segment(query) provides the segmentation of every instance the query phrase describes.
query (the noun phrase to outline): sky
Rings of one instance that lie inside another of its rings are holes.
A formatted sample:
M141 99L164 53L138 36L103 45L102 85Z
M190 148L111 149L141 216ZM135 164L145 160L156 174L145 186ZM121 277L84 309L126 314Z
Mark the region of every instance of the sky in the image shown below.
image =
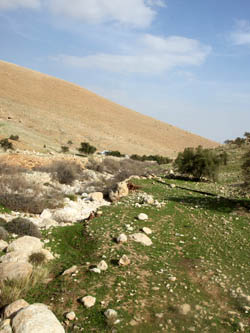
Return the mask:
M243 136L245 132L250 131L250 0L69 0L0 0L0 59L42 72L77 84L126 107L191 132L223 143L225 140Z

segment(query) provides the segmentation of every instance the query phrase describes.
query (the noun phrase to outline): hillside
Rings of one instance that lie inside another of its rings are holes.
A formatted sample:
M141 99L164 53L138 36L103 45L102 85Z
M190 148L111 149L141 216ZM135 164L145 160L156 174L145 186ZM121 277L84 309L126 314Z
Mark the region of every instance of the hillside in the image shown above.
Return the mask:
M74 143L73 148L79 147L80 142L87 141L94 145L100 150L118 150L124 153L151 154L157 154L175 156L177 152L188 146L216 147L218 143L193 134L121 106L76 85L6 62L0 61L0 138L12 135L19 135L21 143L17 143L17 147L24 149L44 150L44 144L49 149L60 150L60 147L70 140Z
M199 332L218 333L249 332L250 290L249 282L250 276L249 266L250 236L249 222L250 212L250 200L239 192L243 184L241 168L242 155L250 148L246 145L241 147L225 146L228 157L227 165L222 165L218 182L201 182L170 176L167 171L173 166L165 165L157 177L155 165L151 164L147 173L148 164L128 159L114 159L110 165L110 158L105 157L96 164L91 163L85 168L77 168L77 182L69 182L68 174L62 179L59 174L63 164L48 165L39 171L4 165L0 171L0 332L23 332L24 323L33 328L24 332L52 332L52 323L43 315L42 308L52 320L55 333L87 332L118 333ZM128 170L137 176L121 183L105 196L100 191L100 182L110 186L110 176L117 180L117 174ZM103 166L113 169L112 176ZM65 162L69 169L73 166ZM136 167L137 162L141 164L140 168Z

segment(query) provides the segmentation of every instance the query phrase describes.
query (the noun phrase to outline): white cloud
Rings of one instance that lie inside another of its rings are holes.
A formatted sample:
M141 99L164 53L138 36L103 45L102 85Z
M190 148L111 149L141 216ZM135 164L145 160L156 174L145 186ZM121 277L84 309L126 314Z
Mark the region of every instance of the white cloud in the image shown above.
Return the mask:
M60 55L57 60L69 65L84 68L97 68L113 72L134 73L158 74L176 67L190 66L196 66L203 63L211 50L211 47L202 44L196 40L178 36L173 36L166 38L156 36L148 34L144 34L138 38L134 45L127 46L127 54L114 54L100 53L82 57L67 55Z
M49 9L56 14L63 15L89 23L95 23L118 22L122 24L130 25L136 27L143 28L149 26L153 20L156 14L155 10L151 7L156 5L161 6L165 3L161 0L150 1L151 5L144 0L70 0L46 0Z
M14 9L22 7L35 9L40 7L40 0L0 0L0 10L3 9L7 10L10 9Z
M159 7L164 8L167 6L165 1L163 0L147 0L146 3L150 6L152 7L155 6Z
M231 33L231 38L234 44L237 45L250 45L250 22L245 20L238 20L237 23L235 31Z

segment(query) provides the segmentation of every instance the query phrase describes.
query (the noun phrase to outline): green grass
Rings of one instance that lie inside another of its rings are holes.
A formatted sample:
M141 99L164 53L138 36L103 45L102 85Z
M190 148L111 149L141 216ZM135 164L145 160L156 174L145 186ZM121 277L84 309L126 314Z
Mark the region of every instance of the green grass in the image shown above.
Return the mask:
M0 205L0 213L9 213L12 211L10 209L3 207L5 206Z
M170 181L181 187L188 187L190 190L184 190L177 187L173 189L152 180L134 180L135 183L141 186L141 190L153 195L155 199L164 203L160 209L146 204L138 208L135 203L139 201L137 194L132 194L117 204L102 209L103 215L90 221L88 225L81 224L53 229L51 233L47 232L45 236L50 240L49 245L54 252L60 255L51 265L51 281L45 286L38 285L29 292L25 299L30 302L41 302L49 304L59 319L63 321L65 312L74 310L79 318L75 325L87 332L109 332L113 329L107 323L103 313L108 308L113 308L118 312L119 324L115 325L117 332L188 332L194 329L198 332L235 332L239 327L237 322L248 323L248 315L243 308L246 304L239 299L233 298L231 291L239 287L249 296L249 252L249 200L242 199L232 200L202 195L192 190L207 190L211 184L201 184L178 181ZM153 242L152 246L146 247L130 240L126 243L121 245L115 243L114 238L124 231L127 235L139 231L144 225L149 227L154 231L150 237ZM96 264L104 258L110 267L99 275L88 271L89 264ZM98 300L93 308L85 309L80 303L78 298L91 294ZM79 265L79 272L73 277L65 277L60 274L73 265ZM126 267L117 267L117 261L125 253L131 258L131 265ZM191 312L186 316L179 314L178 306L186 303L191 305ZM141 211L149 215L149 221L139 221L136 217ZM78 329L72 323L66 328L66 332L74 332ZM127 231L125 224L130 224L134 230ZM168 280L174 276L177 281Z

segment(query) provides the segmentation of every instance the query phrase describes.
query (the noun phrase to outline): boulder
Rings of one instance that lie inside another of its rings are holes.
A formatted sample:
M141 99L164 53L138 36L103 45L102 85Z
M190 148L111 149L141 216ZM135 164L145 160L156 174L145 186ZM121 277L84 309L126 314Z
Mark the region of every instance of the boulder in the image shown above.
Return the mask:
M32 266L30 263L16 262L9 262L5 263L1 263L0 266L0 281L1 281L8 279L10 280L23 279L27 278L31 275L32 271Z
M152 242L150 238L143 233L134 233L136 234L132 234L131 237L134 241L138 242L146 246L148 246L152 245Z
M71 207L63 207L65 208L58 209L54 212L53 217L54 220L60 223L63 222L76 222L80 220L81 220L81 212L79 209Z
M43 247L43 243L38 238L30 236L24 236L15 240L8 246L7 251L8 252L15 251L19 251L25 253L26 253L29 255L35 252L40 252L40 251Z
M124 181L125 182L121 182L117 183L115 189L110 191L109 194L109 199L113 202L117 201L121 198L127 196L129 194L129 190L126 182Z
M25 307L29 306L29 302L28 304L25 300L22 299L18 299L20 300L17 300L7 306L4 311L4 318L10 318L17 314L18 311Z
M94 192L89 194L89 199L92 201L102 201L103 199L103 193L101 192Z
M12 320L12 328L15 333L28 333L32 332L41 333L64 333L65 331L63 327L55 316L52 311L50 311L46 305L37 303L28 306L20 310Z
M42 213L40 215L41 218L44 219L50 219L52 216L52 214L50 210L48 209L44 209Z
M4 263L11 262L18 262L27 263L28 261L28 257L27 253L18 251L13 251L8 253L3 256L0 257L0 262Z
M53 226L55 227L58 226L58 223L54 220L50 218L45 218L39 223L39 227L45 227L43 228L48 229Z

